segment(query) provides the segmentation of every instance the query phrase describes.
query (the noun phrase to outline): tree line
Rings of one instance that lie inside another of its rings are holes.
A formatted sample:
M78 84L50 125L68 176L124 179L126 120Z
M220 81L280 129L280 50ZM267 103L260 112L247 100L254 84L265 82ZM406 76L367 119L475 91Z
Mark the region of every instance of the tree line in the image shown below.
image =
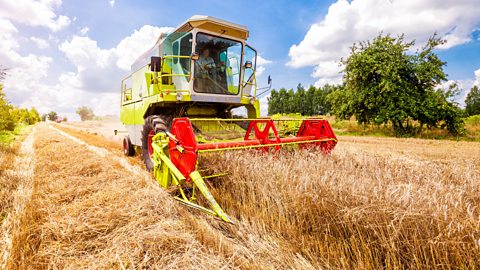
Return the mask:
M320 87L310 86L307 90L299 83L296 90L282 88L277 91L273 89L270 94L269 100L268 113L270 115L281 113L299 113L306 116L317 115L323 115L331 113L332 107L331 103L328 99L327 96L334 91L338 90L341 86L330 85L328 84Z
M9 103L5 96L4 89L3 81L5 77L6 73L6 69L0 69L0 131L13 131L19 124L23 123L29 125L34 124L40 121L40 116L37 110L33 106L31 109L21 108L16 107Z
M271 115L278 113L300 113L304 115L322 115L330 113L341 119L348 119L354 115L359 124L390 124L397 135L413 135L425 128L445 128L451 133L457 135L464 133L463 117L469 115L480 114L480 92L477 86L473 86L465 101L467 108L463 111L453 99L460 91L455 83L447 87L442 87L447 80L447 76L444 70L445 62L441 60L435 52L436 48L446 42L434 34L423 47L413 52L415 41L406 42L403 35L396 37L380 34L372 40L361 42L352 46L348 57L340 61L344 74L343 83L337 86L327 85L320 87L310 86L307 91L299 84L296 90L283 88L278 91L273 90L268 100L269 107L267 112Z

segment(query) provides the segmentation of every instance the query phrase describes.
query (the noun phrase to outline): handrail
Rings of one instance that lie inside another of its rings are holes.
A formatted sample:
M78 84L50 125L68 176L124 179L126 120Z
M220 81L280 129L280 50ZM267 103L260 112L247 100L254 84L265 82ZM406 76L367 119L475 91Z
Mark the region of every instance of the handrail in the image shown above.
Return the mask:
M161 58L163 59L167 59L180 58L185 59L190 58L191 60L191 56L179 55L165 55Z

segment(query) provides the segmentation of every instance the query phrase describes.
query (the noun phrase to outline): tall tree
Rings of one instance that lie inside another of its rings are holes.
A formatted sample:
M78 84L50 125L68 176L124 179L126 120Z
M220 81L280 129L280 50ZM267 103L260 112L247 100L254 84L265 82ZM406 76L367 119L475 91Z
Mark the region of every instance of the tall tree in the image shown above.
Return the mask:
M292 113L299 113L303 115L307 114L306 113L305 104L305 90L303 86L299 83L297 86L296 92L294 94L292 110Z
M80 116L81 120L81 121L92 120L95 116L91 108L85 107L87 106L83 106L78 108L77 107L76 113Z
M278 104L279 100L278 93L274 88L270 93L270 97L268 97L268 113L269 115L273 115L279 112L279 106Z
M456 89L443 90L436 87L447 79L443 69L445 62L441 61L434 52L435 47L445 42L434 35L429 40L426 45L415 53L407 53L413 46L414 42L406 42L403 35L396 38L381 34L372 40L352 45L349 57L341 60L345 70L345 88L335 92L330 98L334 104L336 114L345 117L355 116L358 122L364 124L372 123L379 124L391 122L397 134L413 134L421 130L423 126L446 126L451 133L457 134L463 131L463 125L459 108L451 99Z
M479 87L475 85L471 89L466 98L465 101L466 106L465 111L468 116L480 114L480 91Z
M29 111L30 118L31 120L31 124L34 124L40 121L40 116L38 112L35 107L32 107Z
M50 121L56 121L58 117L58 114L54 111L52 111L48 113L47 116Z
M15 119L12 114L13 106L9 104L3 91L3 85L0 80L0 131L3 130L14 130L16 123Z
M313 102L315 94L316 89L315 86L311 85L308 89L306 93L305 105L306 111L306 115L314 115L314 102Z

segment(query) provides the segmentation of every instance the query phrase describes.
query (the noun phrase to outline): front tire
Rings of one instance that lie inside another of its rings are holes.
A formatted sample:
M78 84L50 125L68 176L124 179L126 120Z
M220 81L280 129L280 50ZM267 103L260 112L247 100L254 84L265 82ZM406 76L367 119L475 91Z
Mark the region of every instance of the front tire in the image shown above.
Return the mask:
M142 132L142 154L145 165L147 170L152 171L154 166L152 160L153 152L152 143L152 139L157 133L161 132L165 132L169 130L169 126L171 122L171 117L163 115L151 115L146 118L145 121Z

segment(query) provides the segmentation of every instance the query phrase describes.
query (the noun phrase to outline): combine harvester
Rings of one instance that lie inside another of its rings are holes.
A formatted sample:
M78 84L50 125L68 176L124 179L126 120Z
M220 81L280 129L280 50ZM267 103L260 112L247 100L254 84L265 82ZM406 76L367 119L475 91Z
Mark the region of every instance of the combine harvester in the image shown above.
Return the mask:
M290 120L279 125L278 121L268 118L260 118L260 105L257 97L256 68L257 52L246 43L249 33L246 27L208 16L193 16L170 34L162 34L154 46L142 55L131 67L131 74L121 82L121 120L129 133L123 140L124 153L129 156L141 149L146 168L152 171L159 184L164 188L174 187L178 188L176 199L184 204L220 218L227 222L232 222L215 200L203 179L218 177L225 174L200 175L210 171L197 168L199 155L218 151L257 148L264 152L277 151L284 145L298 145L302 148L314 147L327 154L335 147L337 140L328 122L319 118L310 118L301 120L296 124ZM248 118L233 118L232 109L245 108ZM206 200L196 200L199 192ZM296 125L297 132L291 132L291 127ZM267 83L271 86L270 76Z

